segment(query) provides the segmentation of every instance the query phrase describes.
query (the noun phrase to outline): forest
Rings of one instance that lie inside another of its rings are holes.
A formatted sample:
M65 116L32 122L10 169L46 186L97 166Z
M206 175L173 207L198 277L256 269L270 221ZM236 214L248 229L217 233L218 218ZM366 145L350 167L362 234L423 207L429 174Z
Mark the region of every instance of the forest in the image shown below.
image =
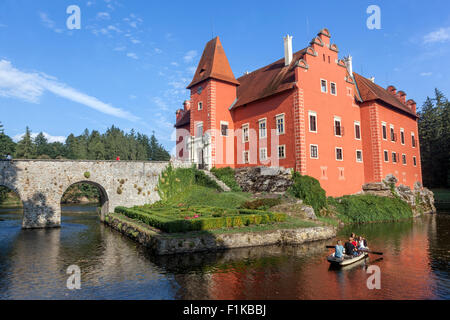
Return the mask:
M419 113L419 133L421 153L421 157L423 181L424 186L431 188L450 188L450 103L447 97L439 90L435 88L434 97L427 97Z
M170 154L158 141L153 133L149 138L146 134L137 133L133 130L127 133L114 126L108 129L103 134L95 130L91 132L87 129L81 135L77 136L70 134L66 139L65 143L55 142L50 143L42 132L33 138L30 129L27 127L23 136L19 142L14 142L12 138L5 134L3 125L0 121L0 159L5 159L8 154L14 159L51 159L92 160L116 160L118 156L122 160L159 161L166 161L170 160ZM64 203L77 203L82 199L86 202L95 201L98 197L98 189L89 185L76 185L68 189L65 194L62 201ZM0 204L4 203L17 204L17 198L8 190L0 186Z

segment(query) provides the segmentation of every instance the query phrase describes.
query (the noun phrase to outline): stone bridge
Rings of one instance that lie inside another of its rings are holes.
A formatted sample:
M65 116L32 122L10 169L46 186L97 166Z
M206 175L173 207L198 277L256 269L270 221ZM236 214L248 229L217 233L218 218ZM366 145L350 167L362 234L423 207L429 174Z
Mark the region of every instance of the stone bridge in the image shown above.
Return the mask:
M59 227L61 223L61 199L66 190L72 185L83 183L94 185L99 189L101 197L101 220L108 213L118 206L126 206L141 205L154 202L160 199L155 189L162 171L168 166L169 162L112 161L82 161L60 160L13 160L11 161L0 161L0 186L4 186L16 192L23 203L23 208L24 215L22 224L23 228L34 228ZM190 164L174 162L173 167L188 167Z

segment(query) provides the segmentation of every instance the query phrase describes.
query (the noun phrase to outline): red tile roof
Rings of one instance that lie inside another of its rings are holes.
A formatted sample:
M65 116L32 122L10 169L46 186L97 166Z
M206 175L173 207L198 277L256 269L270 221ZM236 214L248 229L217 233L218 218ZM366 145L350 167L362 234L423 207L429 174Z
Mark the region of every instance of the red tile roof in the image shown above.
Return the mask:
M184 126L190 123L190 110L181 110L182 114L180 118L176 123L174 127L177 128Z
M189 89L195 85L209 78L212 78L232 83L238 85L239 83L235 78L221 43L218 36L207 43L204 50L192 82L188 85L187 89Z
M298 61L300 59L304 56L306 49L303 49L293 54L293 58L291 64L285 68L285 60L283 58L271 64L238 78L240 85L237 89L237 100L232 109L272 95L293 88L295 84L295 68Z
M396 96L380 86L374 83L370 80L356 73L353 73L356 81L359 92L363 102L373 100L380 100L386 103L395 108L417 117L417 114L411 110L408 106L400 101Z

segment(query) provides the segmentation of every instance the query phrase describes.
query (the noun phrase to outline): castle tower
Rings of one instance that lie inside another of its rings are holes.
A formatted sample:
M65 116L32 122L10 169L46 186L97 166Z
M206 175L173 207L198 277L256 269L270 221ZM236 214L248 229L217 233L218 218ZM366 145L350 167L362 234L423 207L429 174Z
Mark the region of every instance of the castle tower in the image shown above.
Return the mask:
M233 123L229 109L237 97L237 87L239 83L234 76L219 38L218 36L207 43L192 81L187 88L191 91L191 112L190 131L192 138L192 151L191 160L198 164L207 168L229 166L233 166L234 162L234 152Z

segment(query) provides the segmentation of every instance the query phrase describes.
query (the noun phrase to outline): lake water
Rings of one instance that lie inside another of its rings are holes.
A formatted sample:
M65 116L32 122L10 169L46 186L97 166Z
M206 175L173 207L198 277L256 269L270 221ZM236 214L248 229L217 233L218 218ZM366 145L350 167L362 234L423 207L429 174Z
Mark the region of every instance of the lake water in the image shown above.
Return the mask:
M146 249L100 223L94 207L64 207L62 227L58 229L36 230L21 230L21 210L0 209L0 247L0 299L450 299L450 214L440 214L409 221L347 227L339 232L339 238L344 239L352 232L365 235L372 250L384 252L383 259L373 254L367 261L339 270L331 269L326 259L329 252L324 245L333 244L334 240L298 246L276 246L161 257L150 255ZM69 265L78 265L81 270L81 289L72 291L65 286L69 276L66 272ZM369 276L366 269L371 265L379 266L381 273L381 289L368 290L366 283Z

